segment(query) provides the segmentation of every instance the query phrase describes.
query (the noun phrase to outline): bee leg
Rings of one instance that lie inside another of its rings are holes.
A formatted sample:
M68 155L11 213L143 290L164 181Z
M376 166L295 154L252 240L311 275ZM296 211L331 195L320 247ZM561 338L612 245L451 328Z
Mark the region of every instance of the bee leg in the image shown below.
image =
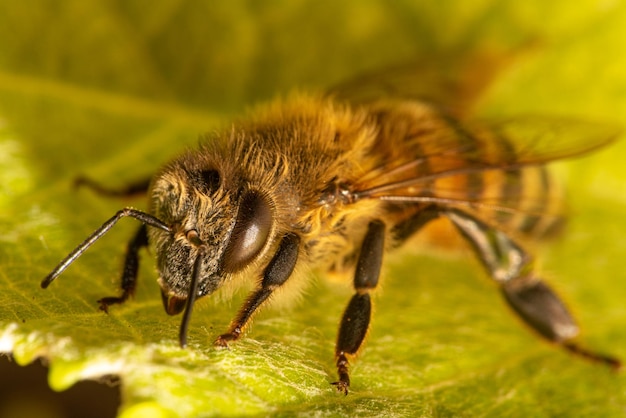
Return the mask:
M298 257L299 251L300 237L290 232L283 237L276 253L266 268L265 268L260 288L252 292L229 327L228 331L217 338L215 345L227 348L228 342L239 339L246 325L257 310L271 295L275 290L285 283L292 273L295 267Z
M75 179L73 184L76 188L84 186L99 194L110 197L130 197L147 193L151 179L149 178L139 180L117 189L107 187L89 178L82 176L80 176Z
M429 222L439 217L441 212L440 209L434 206L428 206L418 211L418 212L407 219L396 225L391 229L390 234L394 240L394 246L398 246L414 235L416 233Z
M121 288L122 292L121 296L104 297L98 301L101 310L108 313L108 306L114 304L121 304L134 294L136 286L139 263L138 253L140 249L148 245L147 225L142 224L128 245L121 280Z
M367 333L371 316L371 300L369 292L377 286L381 268L384 249L385 227L384 223L379 220L375 220L370 223L362 245L356 267L354 282L355 294L351 299L344 313L341 321L335 350L336 364L339 380L332 383L341 392L347 395L350 384L349 371L349 359L356 355Z
M504 233L459 210L449 210L444 213L472 246L491 277L501 285L501 291L508 304L527 324L547 340L560 345L571 352L591 360L604 363L614 368L619 368L621 364L618 359L590 351L577 345L573 340L579 335L579 328L563 302L550 287L533 272L532 257Z

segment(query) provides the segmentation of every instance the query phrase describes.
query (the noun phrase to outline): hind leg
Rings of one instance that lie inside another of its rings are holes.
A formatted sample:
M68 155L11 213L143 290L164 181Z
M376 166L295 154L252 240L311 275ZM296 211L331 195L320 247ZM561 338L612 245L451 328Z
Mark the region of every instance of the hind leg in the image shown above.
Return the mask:
M579 335L579 328L563 302L551 288L539 278L533 270L532 259L521 247L505 234L489 226L477 219L459 210L449 210L444 213L471 245L491 277L500 284L503 296L512 309L532 328L546 339L561 346L571 352L594 361L603 363L618 369L622 363L616 358L591 351L578 345L574 340Z

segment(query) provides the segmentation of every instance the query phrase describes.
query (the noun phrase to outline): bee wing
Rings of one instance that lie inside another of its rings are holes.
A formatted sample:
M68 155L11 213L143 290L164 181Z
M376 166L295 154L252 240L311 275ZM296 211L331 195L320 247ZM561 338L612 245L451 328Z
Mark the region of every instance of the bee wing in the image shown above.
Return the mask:
M619 137L622 132L622 127L614 123L586 121L570 117L525 116L484 123L470 124L470 129L481 135L492 135L491 141L504 141L508 146L505 157L518 164L544 164L551 161L574 157L585 154L607 145ZM480 161L480 157L470 157Z
M358 198L373 198L396 202L434 204L441 206L460 206L483 212L492 211L502 214L523 214L537 216L561 216L561 207L549 205L551 189L550 180L542 166L550 161L578 156L608 144L620 134L621 129L613 125L581 121L576 119L559 117L523 117L487 123L473 122L461 125L451 121L435 135L419 136L403 139L410 142L406 149L420 150L414 155L405 155L399 158L388 158L385 163L371 171L355 184L354 195ZM548 205L554 213L548 213Z
M336 85L328 90L328 94L337 99L359 105L365 104L387 98L416 100L436 104L447 112L458 116L469 113L472 106L495 77L506 65L510 64L522 48L504 53L477 53L460 54L450 53L444 57L429 56L427 60L417 61L389 67L380 71L364 74L347 82Z

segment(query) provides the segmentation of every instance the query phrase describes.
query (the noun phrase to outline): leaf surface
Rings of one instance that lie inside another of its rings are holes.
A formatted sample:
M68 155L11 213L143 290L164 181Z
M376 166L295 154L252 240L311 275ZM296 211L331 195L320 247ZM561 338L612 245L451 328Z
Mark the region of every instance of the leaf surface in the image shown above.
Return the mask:
M619 2L580 1L575 8L569 2L502 2L487 0L476 2L317 3L280 1L270 7L243 1L224 3L162 1L157 6L143 1L0 3L0 352L11 353L20 365L43 357L50 367L49 384L60 391L80 380L119 375L123 397L121 417L242 415L389 416L623 416L626 411L626 377L563 353L534 337L509 311L468 250L449 252L411 250L388 259L383 286L375 297L375 315L367 345L353 369L351 395L340 397L329 383L335 379L333 348L339 317L351 294L350 285L312 275L310 286L291 308L263 310L246 337L229 350L216 350L211 343L225 328L246 295L238 292L231 301L216 297L198 303L190 331L190 348L180 350L175 339L180 319L163 313L151 254L143 253L137 297L105 315L97 309L97 299L117 292L117 281L126 243L136 226L130 219L121 222L44 292L38 283L62 257L120 207L130 205L145 209L144 200L109 200L71 187L73 177L83 174L115 186L148 176L169 158L196 144L198 136L225 123L249 105L295 89L321 89L368 69L458 51L514 48L526 43L537 45L500 75L479 104L483 115L562 114L626 124L626 56L620 53L626 29L626 8ZM623 163L626 145L623 141L582 160L557 165L557 175L568 183L572 218L562 239L536 249L543 274L564 296L582 323L586 345L626 359L626 272L621 259L626 252L626 168Z

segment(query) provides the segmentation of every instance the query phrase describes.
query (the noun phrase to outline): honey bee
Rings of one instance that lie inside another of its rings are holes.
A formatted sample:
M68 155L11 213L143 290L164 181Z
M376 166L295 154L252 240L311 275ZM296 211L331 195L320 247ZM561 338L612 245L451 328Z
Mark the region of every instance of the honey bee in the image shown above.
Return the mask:
M539 335L571 352L617 368L620 360L582 348L575 340L580 330L563 302L533 269L533 258L522 245L520 239L538 239L549 234L560 226L563 212L554 195L554 185L544 165L551 161L583 154L609 143L619 132L604 125L554 117L521 117L495 121L479 121L466 117L447 102L437 102L428 85L420 91L396 95L369 87L380 83L377 76L371 81L347 84L326 95L296 94L261 107L228 128L208 136L199 148L187 152L162 167L152 179L121 190L109 190L89 180L80 181L106 194L149 193L149 212L124 207L100 227L61 262L40 284L44 289L98 239L124 217L133 217L142 223L128 246L121 281L121 295L99 299L102 311L127 300L135 292L140 248L150 246L154 249L163 303L168 315L183 313L179 336L180 346L186 346L189 322L196 299L211 294L227 283L253 279L257 284L226 331L215 340L218 347L238 340L258 309L294 276L294 271L305 265L324 270L352 272L354 292L341 318L335 352L338 380L332 384L347 395L350 384L349 365L363 344L369 326L372 309L371 293L376 289L385 252L399 247L434 219L446 219L468 243L513 310ZM397 91L407 93L399 80Z

